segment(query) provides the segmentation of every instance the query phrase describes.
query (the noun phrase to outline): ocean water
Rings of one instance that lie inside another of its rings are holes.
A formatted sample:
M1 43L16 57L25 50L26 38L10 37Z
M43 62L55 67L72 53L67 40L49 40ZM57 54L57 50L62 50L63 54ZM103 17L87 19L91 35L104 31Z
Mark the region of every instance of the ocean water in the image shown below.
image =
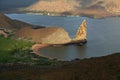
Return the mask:
M0 12L7 12L8 13L13 12L17 13L18 9L20 8L24 8L29 6L37 2L37 0L0 0Z
M76 46L72 45L68 46L62 46L48 47L40 49L40 53L43 57L44 56L51 58L56 58L60 60L71 60L77 58L83 59L84 58L97 57L109 55L113 53L120 52L120 17L112 17L100 19L96 19L85 17L77 17L55 16L47 16L31 14L5 14L13 19L15 19L20 20L25 22L37 25L41 25L49 27L54 26L58 26L63 28L70 33L68 34L73 38L74 38L77 30L83 19L86 19L87 23L87 39L88 43L86 45L82 46Z

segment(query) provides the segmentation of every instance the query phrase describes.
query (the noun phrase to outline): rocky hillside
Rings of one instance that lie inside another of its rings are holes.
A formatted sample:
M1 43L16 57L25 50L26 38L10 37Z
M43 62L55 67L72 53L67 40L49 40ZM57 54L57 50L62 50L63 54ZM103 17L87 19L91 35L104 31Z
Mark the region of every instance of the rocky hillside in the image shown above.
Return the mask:
M112 13L116 13L120 14L120 0L105 0L104 6L107 11Z
M120 53L116 53L108 56L97 58L85 59L81 60L77 59L73 61L62 64L64 65L59 65L55 67L51 68L46 66L47 67L41 66L34 66L22 65L18 64L14 65L11 64L5 65L6 64L2 65L1 63L0 68L0 76L1 80L33 80L120 80Z
M54 12L61 13L67 11L71 11L76 9L75 6L77 7L78 3L73 0L37 0L39 1L29 7L25 9L32 11L43 11Z
M120 10L120 5L119 7L120 1L118 0L37 0L39 1L34 4L26 8L27 11L37 12L41 12L60 13L76 15L89 15L98 16L102 15L107 16L119 15L120 13L119 14Z
M0 28L4 29L15 30L19 29L23 27L34 27L32 28L37 27L37 26L33 25L20 21L11 19L2 13L0 13ZM39 26L39 27L43 27L41 26Z
M52 44L59 44L57 43L62 44L68 42L72 41L71 40L68 34L63 28L57 27L43 28L43 26L37 26L25 23L17 20L13 20L4 15L5 14L0 13L0 30L6 31L6 30L9 31L7 30L11 31L15 30L16 31L15 38L23 38L32 40L37 43L41 43ZM3 34L3 32L1 31L2 36Z

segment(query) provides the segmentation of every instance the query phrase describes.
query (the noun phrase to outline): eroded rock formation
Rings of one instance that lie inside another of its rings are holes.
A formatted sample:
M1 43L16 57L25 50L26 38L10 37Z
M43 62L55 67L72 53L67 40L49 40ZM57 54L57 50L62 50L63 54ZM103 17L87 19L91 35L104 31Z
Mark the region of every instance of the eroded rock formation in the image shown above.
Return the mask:
M78 41L77 40L79 41L80 40L87 40L87 31L86 24L86 20L84 20L78 29L77 34L76 32L76 36L74 40L74 41Z

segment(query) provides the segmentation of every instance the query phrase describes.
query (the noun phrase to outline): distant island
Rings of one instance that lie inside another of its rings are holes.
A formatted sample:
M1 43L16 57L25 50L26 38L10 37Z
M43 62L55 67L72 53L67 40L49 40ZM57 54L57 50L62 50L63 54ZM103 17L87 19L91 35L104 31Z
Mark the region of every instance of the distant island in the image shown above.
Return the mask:
M41 13L47 15L69 15L78 16L76 15L82 16L86 16L90 17L99 18L113 16L119 16L120 14L120 5L119 7L120 1L118 0L92 0L88 1L80 0L48 0L50 1L46 0L47 1L43 0L38 0L37 2L32 5L28 6L30 7L24 8L24 11L35 13Z

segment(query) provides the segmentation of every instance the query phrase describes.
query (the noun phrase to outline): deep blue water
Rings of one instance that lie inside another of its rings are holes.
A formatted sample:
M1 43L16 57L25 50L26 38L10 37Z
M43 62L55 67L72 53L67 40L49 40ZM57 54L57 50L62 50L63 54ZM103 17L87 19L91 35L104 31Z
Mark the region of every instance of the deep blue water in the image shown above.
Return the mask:
M95 19L84 17L68 17L50 16L46 16L30 14L6 14L10 17L14 19L22 20L22 21L37 25L43 25L48 27L53 26L58 26L62 27L67 31L68 31L70 35L72 38L74 37L77 30L77 29L81 23L84 18L86 18L87 22L87 28L88 34L87 38L88 42L86 45L82 46L72 46L74 45L68 46L62 46L52 47L48 47L41 49L40 50L40 54L47 57L51 58L55 58L63 60L69 60L77 58L83 58L96 57L108 55L116 52L120 52L120 17L112 17L101 19Z
M0 0L0 12L13 12L13 10L16 14L18 8L22 8L27 7L33 4L37 1L39 0Z

